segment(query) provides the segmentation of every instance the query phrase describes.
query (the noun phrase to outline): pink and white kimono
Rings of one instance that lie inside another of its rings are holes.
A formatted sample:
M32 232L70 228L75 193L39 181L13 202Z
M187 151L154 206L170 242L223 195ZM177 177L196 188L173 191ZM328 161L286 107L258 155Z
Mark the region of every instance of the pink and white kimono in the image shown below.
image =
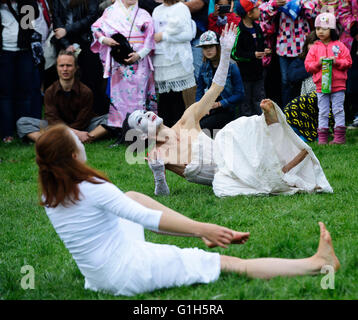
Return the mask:
M94 40L91 46L92 51L99 54L104 67L104 78L110 78L110 92L111 106L109 111L108 126L121 127L128 111L130 113L136 110L150 110L157 113L157 101L155 92L154 71L149 53L155 48L154 37L154 30L153 21L148 12L142 9L138 8L138 4L126 8L121 0L117 0L116 2L105 10L103 14L91 27L94 36ZM110 37L119 32L127 38L135 51L143 57L133 64L127 66L116 62L110 55L111 47L100 43L100 37ZM133 20L134 20L131 34L129 40L128 38Z

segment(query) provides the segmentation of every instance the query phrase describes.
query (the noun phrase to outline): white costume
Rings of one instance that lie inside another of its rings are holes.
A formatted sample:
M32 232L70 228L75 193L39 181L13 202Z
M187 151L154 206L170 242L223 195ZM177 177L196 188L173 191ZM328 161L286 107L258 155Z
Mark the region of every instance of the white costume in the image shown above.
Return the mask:
M56 231L72 255L85 279L85 288L97 291L106 291L118 295L132 295L161 288L216 281L220 273L220 257L218 253L211 253L195 248L181 249L175 246L150 243L145 241L143 227L157 231L162 212L146 208L128 197L113 184L106 182L99 184L93 184L85 181L79 184L81 200L66 207L59 205L55 208L44 208Z
M192 162L185 168L184 175L188 181L206 184L202 180L212 181L213 191L217 197L257 194L292 194L298 192L334 192L327 180L318 160L309 146L301 140L287 123L284 115L278 106L274 104L279 122L268 126L263 113L261 116L241 117L228 124L218 132L213 143L210 143L210 138L204 137L204 133L200 133L197 140L192 144ZM296 156L303 149L307 150L308 154L303 161L286 173L282 173L282 168Z
M193 59L192 50L190 42L195 36L196 30L194 30L190 12L187 6L180 2L168 6L162 4L154 9L152 16L156 33L162 32L163 40L155 44L155 53L153 63L155 71L154 76L156 84L159 93L169 92L170 90L177 91L181 91L195 86Z

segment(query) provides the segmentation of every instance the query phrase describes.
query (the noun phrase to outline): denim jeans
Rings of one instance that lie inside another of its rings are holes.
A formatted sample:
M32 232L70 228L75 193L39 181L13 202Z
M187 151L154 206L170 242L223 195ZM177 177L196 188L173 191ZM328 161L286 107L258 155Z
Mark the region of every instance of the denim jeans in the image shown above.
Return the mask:
M15 124L18 119L23 116L31 116L31 102L33 74L33 63L31 51L19 51L15 52L7 51L0 51L0 133L1 137L13 136L15 131Z
M193 57L194 70L194 74L196 82L198 82L199 72L200 72L200 68L203 62L203 58L202 49L201 47L196 47L199 43L200 38L196 38L191 41L191 42Z
M31 107L30 112L31 110L31 117L38 118L36 119L41 119L42 117L42 109L44 97L41 91L41 85L43 81L44 72L42 69L41 71L39 67L34 67L32 87Z
M288 70L291 63L295 58L296 57L290 57L280 56L279 58L281 75L282 97L282 104L281 109L285 109L283 108L295 97L291 97L290 82L289 84L288 77Z

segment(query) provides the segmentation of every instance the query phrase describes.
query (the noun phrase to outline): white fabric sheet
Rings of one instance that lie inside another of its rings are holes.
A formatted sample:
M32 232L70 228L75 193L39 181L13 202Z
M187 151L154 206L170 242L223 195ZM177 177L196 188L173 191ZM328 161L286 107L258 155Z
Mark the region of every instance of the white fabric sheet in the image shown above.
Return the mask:
M285 116L275 103L275 107L278 117L279 123L267 126L263 113L261 116L241 117L225 126L215 137L214 146L214 158L218 168L213 181L213 191L217 197L243 195L272 194L292 194L298 192L334 192L326 178L319 161L309 146L301 140L287 123ZM293 159L302 149L306 149L309 153L302 162L285 174L282 171L282 167Z

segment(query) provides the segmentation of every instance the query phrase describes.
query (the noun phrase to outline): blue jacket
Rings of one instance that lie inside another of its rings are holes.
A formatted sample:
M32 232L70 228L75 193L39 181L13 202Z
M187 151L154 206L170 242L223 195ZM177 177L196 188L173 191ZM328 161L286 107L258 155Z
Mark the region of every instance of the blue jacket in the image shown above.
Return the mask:
M238 106L244 97L244 88L242 80L238 66L234 63L230 63L226 83L223 91L222 91L218 101L220 102L223 108L229 108L234 111ZM207 89L209 89L212 83L213 77L214 76L211 62L208 60L203 63L200 69L199 75L197 83L196 97L196 101L199 101L205 93Z

